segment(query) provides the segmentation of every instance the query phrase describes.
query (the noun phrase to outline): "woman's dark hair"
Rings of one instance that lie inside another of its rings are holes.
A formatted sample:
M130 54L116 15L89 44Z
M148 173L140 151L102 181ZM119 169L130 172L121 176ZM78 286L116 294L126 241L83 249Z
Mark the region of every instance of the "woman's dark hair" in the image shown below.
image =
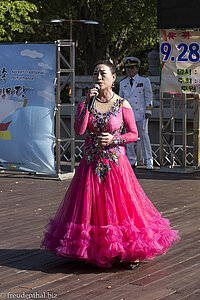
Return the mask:
M101 64L103 64L109 67L111 71L112 74L116 73L116 69L115 65L111 62L106 60L100 60L95 64L94 68L97 68L95 67Z

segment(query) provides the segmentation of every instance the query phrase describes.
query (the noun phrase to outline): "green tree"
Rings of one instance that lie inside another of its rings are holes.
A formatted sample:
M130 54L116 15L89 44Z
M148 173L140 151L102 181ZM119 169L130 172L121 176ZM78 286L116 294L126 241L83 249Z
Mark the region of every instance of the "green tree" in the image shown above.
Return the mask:
M123 57L128 56L139 56L144 64L147 60L147 53L158 45L158 31L156 27L156 0L104 0L90 0L86 1L80 0L64 0L62 1L57 1L56 4L52 1L48 1L40 12L48 11L48 15L53 18L97 20L100 25L87 25L74 23L73 28L73 37L76 42L77 47L76 58L78 72L84 74L91 74L94 64L98 59L111 57L119 67ZM46 27L47 36L51 38L60 37L65 38L69 38L69 24L56 25L53 32L53 25Z
M29 1L11 1L7 0L9 1L0 1L0 41L20 41L20 35L18 34L24 34L22 35L27 36L32 33L33 33L33 29L32 24L34 24L38 22L38 21L35 17L35 13L39 12L37 6L32 3L29 3Z
M125 56L137 56L142 60L142 64L145 65L147 60L147 53L151 50L156 48L158 44L158 31L156 27L156 0L86 0L56 0L40 1L33 0L31 1L0 1L2 7L0 15L0 19L3 20L3 24L0 28L0 34L1 40L30 41L54 41L58 39L69 39L69 22L64 22L60 24L50 23L51 19L95 20L99 22L99 25L86 25L82 23L73 23L73 39L76 43L76 74L91 74L92 72L94 63L99 59L112 57L118 67ZM8 25L5 21L9 19Z
M85 69L91 71L90 67L95 61L95 60L103 57L107 58L111 57L118 66L121 62L123 57L128 56L139 56L144 63L147 58L147 52L154 48L158 43L158 31L156 28L156 0L123 0L125 1L113 0L109 1L103 0L90 0L82 8L79 4L79 18L90 18L99 21L100 26L90 27L86 31L83 25L77 33L78 39L80 46L83 50L81 60L85 62ZM78 1L76 3L78 6ZM144 53L146 53L144 58Z

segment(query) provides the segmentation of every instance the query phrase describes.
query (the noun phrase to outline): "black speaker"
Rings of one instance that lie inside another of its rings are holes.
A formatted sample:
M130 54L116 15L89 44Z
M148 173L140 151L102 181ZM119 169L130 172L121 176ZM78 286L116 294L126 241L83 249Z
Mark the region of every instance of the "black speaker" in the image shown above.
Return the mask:
M200 0L157 0L157 27L160 29L174 29L195 28L199 28L200 26Z

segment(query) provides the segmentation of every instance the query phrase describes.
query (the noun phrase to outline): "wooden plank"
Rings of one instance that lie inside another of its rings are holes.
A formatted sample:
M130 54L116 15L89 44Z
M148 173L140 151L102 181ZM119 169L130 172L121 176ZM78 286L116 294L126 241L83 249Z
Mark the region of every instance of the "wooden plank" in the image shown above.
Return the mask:
M78 262L59 259L47 252L38 249L44 232L44 227L47 223L50 216L54 216L58 206L63 198L70 181L33 180L28 178L16 178L0 176L0 187L1 213L0 224L3 229L0 254L1 272L0 290L4 291L25 292L37 291L41 293L50 290L58 294L59 299L79 299L118 300L123 298L132 300L133 294L136 300L148 300L163 299L169 297L181 295L184 299L194 299L199 296L198 286L199 270L199 257L198 253L200 234L199 225L200 193L200 174L181 176L173 174L170 178L167 174L153 174L152 173L138 170L139 180L146 193L159 210L163 212L163 217L169 218L173 227L179 229L182 239L178 244L173 246L167 254L156 258L149 262L143 262L141 267L134 271L127 270L120 265L116 264L110 269L106 270L92 267Z
M159 299L168 300L186 299L191 299L193 295L193 299L197 300L200 299L200 295L199 280L198 280L192 283L188 286L184 287L174 291L171 295L159 298Z
M102 297L102 292L105 293L106 286L112 286L112 292L117 288L117 294L119 293L118 289L120 284L122 286L127 287L127 284L130 284L130 280L134 280L132 279L136 276L135 281L131 282L134 286L144 286L144 284L139 282L137 278L141 276L142 272L144 276L143 280L147 278L151 279L150 285L152 285L152 279L153 275L156 279L153 281L161 280L162 276L161 275L162 272L167 276L173 275L169 266L165 266L165 268L161 268L161 272L158 268L158 271L156 272L152 263L153 274L152 272L148 272L148 268L146 268L144 272L140 269L136 271L132 272L133 271L122 270L123 274L123 277L121 276L122 274L117 272L108 276L103 275L103 277L101 273L101 281L96 277L89 280L86 279L85 281L81 279L78 283L78 287L74 285L69 286L66 282L64 287L68 290L66 296L72 299L77 299L80 297L80 293L85 299L91 299L94 297L96 300L98 296ZM182 262L184 262L184 255L182 255ZM182 275L185 276L185 268ZM48 290L49 288L53 288L53 286L48 286ZM177 264L173 267L177 269ZM197 248L197 253L199 252ZM59 289L61 293L61 289L59 288ZM88 292L88 290L91 291L92 292ZM174 278L173 280L172 282L174 282ZM199 270L199 264L198 267Z

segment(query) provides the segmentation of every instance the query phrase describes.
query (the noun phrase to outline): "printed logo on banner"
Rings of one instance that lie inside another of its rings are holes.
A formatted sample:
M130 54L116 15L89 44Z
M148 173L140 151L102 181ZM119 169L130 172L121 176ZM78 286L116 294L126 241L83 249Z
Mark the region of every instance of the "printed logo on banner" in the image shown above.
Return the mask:
M20 85L19 85L14 86L0 87L0 139L9 140L11 139L11 134L9 129L8 128L12 121L6 122L4 122L4 120L14 113L16 109L26 106L27 102L26 92L29 90L34 90L31 88ZM1 80L3 80L5 84L6 83L7 75L8 73L5 67L3 67L1 73L0 81ZM20 100L18 101L13 101L11 97L15 97Z
M200 58L199 47L200 34L198 31L168 30L160 30L160 49L161 71L161 88L162 92L183 93L200 93L200 69L199 62Z

